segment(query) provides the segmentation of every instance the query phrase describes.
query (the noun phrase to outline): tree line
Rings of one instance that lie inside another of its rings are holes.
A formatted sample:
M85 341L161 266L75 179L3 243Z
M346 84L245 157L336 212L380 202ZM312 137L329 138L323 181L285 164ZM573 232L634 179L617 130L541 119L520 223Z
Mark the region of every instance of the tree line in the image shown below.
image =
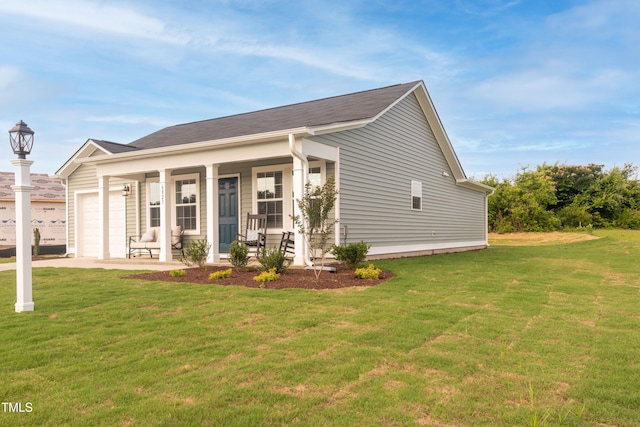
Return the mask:
M501 179L491 174L484 177L481 182L496 188L495 193L488 198L488 215L489 231L498 233L532 231L551 231L586 227L640 229L640 183L637 178L637 167L630 163L604 171L604 165L590 164L586 166L560 165L550 165L546 163L533 169L524 166L514 177Z

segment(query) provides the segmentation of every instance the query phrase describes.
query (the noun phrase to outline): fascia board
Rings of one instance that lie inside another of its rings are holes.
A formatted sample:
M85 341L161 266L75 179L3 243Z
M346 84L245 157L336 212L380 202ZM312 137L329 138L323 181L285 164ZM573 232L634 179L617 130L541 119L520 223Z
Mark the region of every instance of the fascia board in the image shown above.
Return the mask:
M88 159L91 154L97 150L104 152L106 156L114 155L95 143L92 139L88 139L63 165L62 167L58 169L54 175L60 178L65 179L78 168L83 159ZM97 157L103 157L102 155Z
M360 128L365 126L372 122L375 119L364 119L360 120L347 122L341 122L325 125L316 126L312 126L308 128L308 133L311 135L320 135L325 134L345 131Z
M97 175L122 176L120 177L130 176L138 173L162 170L171 170L216 164L247 161L272 158L291 156L287 139L282 138L278 140L270 141L252 146L241 144L231 145L208 150L174 152L160 156L140 156L133 158L121 159L117 162L107 161L102 161L95 164Z
M464 179L462 180L456 180L456 184L458 185L472 190L484 192L491 193L495 192L495 188L478 182L473 180Z
M308 135L308 128L297 128L285 130L223 139L203 141L195 143L148 149L102 156L80 159L75 160L79 163L98 164L103 163L118 162L142 157L149 158L159 157L178 153L197 152L229 146L238 146L256 144L285 138L292 133L296 135Z

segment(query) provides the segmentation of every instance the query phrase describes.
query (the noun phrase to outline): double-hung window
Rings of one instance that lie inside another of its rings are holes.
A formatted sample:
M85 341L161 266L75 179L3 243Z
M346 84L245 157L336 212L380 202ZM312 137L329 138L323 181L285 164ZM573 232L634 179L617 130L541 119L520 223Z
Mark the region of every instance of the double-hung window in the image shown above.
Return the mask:
M422 182L411 180L411 209L421 211L422 209Z
M160 226L160 182L148 182L147 190L148 210L148 221L150 227L156 227Z
M256 196L257 202L257 210L258 214L267 214L267 227L271 229L276 228L276 229L283 228L284 224L284 199L283 176L283 171L266 171L264 172L258 172L256 176L257 192Z
M194 232L199 233L199 180L197 175L177 177L174 183L175 195L175 224L181 226L185 233Z

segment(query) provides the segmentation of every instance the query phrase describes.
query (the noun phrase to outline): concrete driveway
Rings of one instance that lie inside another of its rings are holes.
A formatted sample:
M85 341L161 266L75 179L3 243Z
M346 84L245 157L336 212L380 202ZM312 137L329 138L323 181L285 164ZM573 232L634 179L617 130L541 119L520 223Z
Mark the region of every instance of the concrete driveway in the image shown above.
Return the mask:
M93 258L76 258L70 257L68 258L55 258L33 261L32 268L51 267L78 268L98 268L109 269L132 270L169 270L187 267L178 261L167 263L162 263L157 260L148 258L100 260ZM16 270L16 263L0 263L0 271Z

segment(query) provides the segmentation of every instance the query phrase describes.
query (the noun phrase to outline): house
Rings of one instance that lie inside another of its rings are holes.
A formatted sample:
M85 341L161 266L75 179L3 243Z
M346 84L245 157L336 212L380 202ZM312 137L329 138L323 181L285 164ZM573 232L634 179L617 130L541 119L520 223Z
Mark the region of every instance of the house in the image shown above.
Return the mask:
M31 217L32 229L38 229L41 236L40 245L42 253L54 253L65 252L66 242L66 220L65 191L59 179L54 179L45 174L31 173L31 185L34 187L30 194L31 206ZM0 172L0 256L10 256L15 255L16 236L16 219L15 194L12 188L15 183L15 176L13 172Z
M89 139L56 173L67 185L69 251L75 255L103 259L125 256L128 236L142 234L151 227L159 227L160 261L168 261L174 258L171 248L171 230L174 225L182 225L186 239L206 239L213 244L208 260L215 263L224 257L237 232L242 230L247 213L268 213L268 246L278 245L282 231L295 231L291 218L306 182L320 184L333 174L339 192L335 210L337 220L334 236L336 244L365 241L371 245L370 257L394 257L476 249L487 247L487 198L492 188L467 178L440 121L423 82L417 81L377 89L231 116L170 126L125 145L101 140ZM302 235L296 233L294 265L309 263ZM131 189L127 198L121 195L124 185Z

